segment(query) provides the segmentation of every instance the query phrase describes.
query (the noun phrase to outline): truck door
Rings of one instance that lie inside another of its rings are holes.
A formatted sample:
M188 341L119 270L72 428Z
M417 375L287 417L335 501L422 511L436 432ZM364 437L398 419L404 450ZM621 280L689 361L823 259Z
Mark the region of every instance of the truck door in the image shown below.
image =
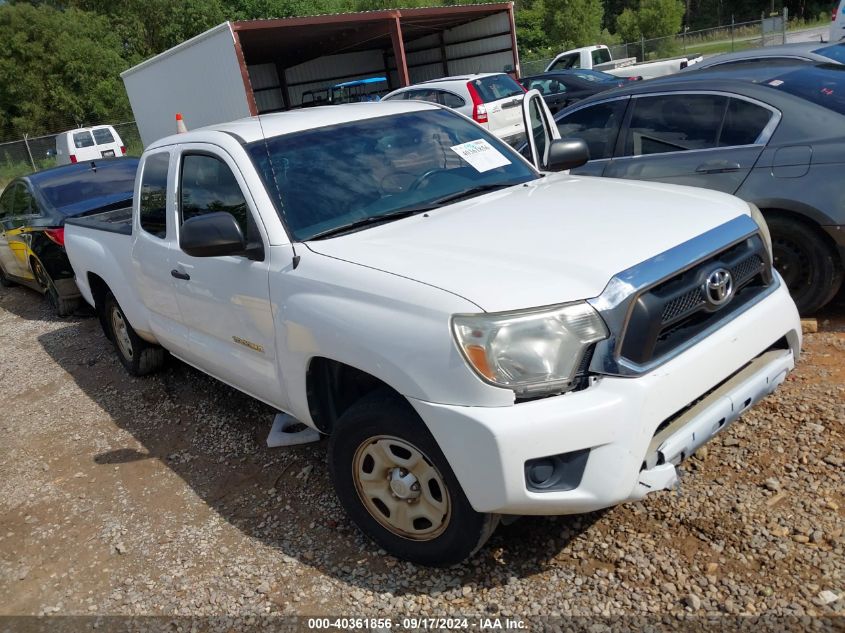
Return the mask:
M623 155L609 161L603 176L647 180L702 187L734 194L747 177L760 155L780 116L760 103L713 93L675 93L631 98L632 113L624 130L625 137Z
M179 305L189 332L190 352L186 359L226 382L258 398L277 406L284 404L283 390L276 364L274 318L269 292L269 244L254 203L240 171L230 156L219 147L203 144L183 145L180 161L176 220L179 227L189 218L212 212L226 212L234 216L251 248L251 255L194 257L179 249L175 251L174 275L177 279Z
M560 134L551 114L539 90L533 89L526 93L522 105L522 114L528 142L529 159L539 171L545 170L548 162L549 147L552 141L560 139Z
M176 244L175 207L172 195L167 196L168 188L174 192L175 177L171 172L171 152L165 149L147 155L139 168L141 176L140 184L135 192L138 199L139 211L133 225L134 238L132 259L136 268L137 290L143 304L147 308L150 327L157 340L178 357L188 352L188 333L183 323L176 296L175 279L171 276L173 253ZM119 303L121 298L115 293Z

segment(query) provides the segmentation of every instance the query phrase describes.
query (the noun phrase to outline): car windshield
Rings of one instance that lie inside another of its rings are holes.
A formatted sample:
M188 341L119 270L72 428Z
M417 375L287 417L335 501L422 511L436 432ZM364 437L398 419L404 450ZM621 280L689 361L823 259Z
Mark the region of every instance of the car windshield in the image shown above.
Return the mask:
M286 226L296 240L304 241L355 225L377 222L385 216L434 207L444 200L470 196L535 179L539 176L507 146L492 135L451 111L436 109L362 120L278 136L248 144L247 148L275 203Z
M89 167L83 170L76 168L59 171L53 176L34 179L34 184L51 205L66 216L78 215L96 207L118 201L132 199L135 177L139 160L131 158L122 158L105 161L92 162L96 169Z
M763 81L762 85L797 96L836 112L845 115L845 66L834 64L826 64L815 66L803 66L769 80Z
M833 60L841 64L845 64L845 44L835 44L814 50L813 52Z

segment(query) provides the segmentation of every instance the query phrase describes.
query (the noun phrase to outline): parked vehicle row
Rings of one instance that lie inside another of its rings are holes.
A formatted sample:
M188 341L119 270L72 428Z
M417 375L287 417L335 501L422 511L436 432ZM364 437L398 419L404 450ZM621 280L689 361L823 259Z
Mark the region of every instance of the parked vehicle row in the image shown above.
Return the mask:
M21 284L46 295L51 304L61 317L72 313L78 305L80 297L64 247L64 225L67 219L107 211L117 215L129 211L138 163L137 157L91 161L58 167L15 179L0 194L0 284L6 286Z
M565 107L590 96L615 88L625 86L630 80L639 80L639 77L624 79L603 72L591 70L570 70L566 71L549 72L538 75L525 77L519 80L526 90L536 89L540 92L553 115Z
M490 131L443 106L409 100L308 109L220 124L151 143L140 160L131 220L94 216L67 220L66 247L81 293L97 313L125 368L136 376L156 370L169 353L329 435L329 470L341 504L360 529L391 554L423 564L446 565L464 560L484 544L503 514L582 514L676 485L676 466L782 382L800 353L801 330L794 304L772 264L772 246L765 220L754 206L720 192L630 181L609 181L552 173L580 166L589 157L584 141L562 140L538 91L529 91L518 109L530 134L528 161Z
M788 66L749 64L685 73L646 82L639 82L586 99L556 115L557 126L563 138L580 138L588 143L591 161L573 171L578 174L690 185L734 194L760 208L770 225L774 244L774 262L802 313L811 314L831 300L842 284L845 259L845 208L842 204L842 173L845 151L845 66L833 64L814 65L797 63Z
M514 145L524 142L525 132L522 120L521 107L525 89L511 77L504 73L484 73L472 75L447 77L395 90L384 97L384 101L409 100L425 101L446 106L469 117L507 143Z

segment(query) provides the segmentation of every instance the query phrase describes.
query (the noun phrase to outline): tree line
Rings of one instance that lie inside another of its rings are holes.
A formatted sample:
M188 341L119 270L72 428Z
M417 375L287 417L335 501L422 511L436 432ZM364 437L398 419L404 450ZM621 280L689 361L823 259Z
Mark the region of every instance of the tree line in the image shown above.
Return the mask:
M465 4L476 0L179 0L46 0L29 2L0 0L0 125L0 140L62 130L69 120L86 123L129 119L131 112L119 72L227 20L285 17L404 7ZM684 26L695 29L726 22L759 19L761 11L770 10L770 0L517 0L515 14L520 55L525 59L593 43L613 43L675 35ZM787 0L791 16L812 17L830 8L819 0Z

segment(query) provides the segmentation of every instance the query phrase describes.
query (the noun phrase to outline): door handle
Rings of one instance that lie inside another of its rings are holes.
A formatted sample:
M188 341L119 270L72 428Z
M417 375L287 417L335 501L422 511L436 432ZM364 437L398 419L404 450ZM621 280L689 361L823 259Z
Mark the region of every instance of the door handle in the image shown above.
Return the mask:
M171 270L171 275L175 278L183 280L190 280L190 275L186 273L181 272L175 269Z
M711 160L713 161L708 161L698 166L695 171L698 173L724 173L741 170L741 165L735 161L721 160Z
M520 100L519 99L515 99L511 101L503 104L502 105L503 109L516 107L520 104Z

